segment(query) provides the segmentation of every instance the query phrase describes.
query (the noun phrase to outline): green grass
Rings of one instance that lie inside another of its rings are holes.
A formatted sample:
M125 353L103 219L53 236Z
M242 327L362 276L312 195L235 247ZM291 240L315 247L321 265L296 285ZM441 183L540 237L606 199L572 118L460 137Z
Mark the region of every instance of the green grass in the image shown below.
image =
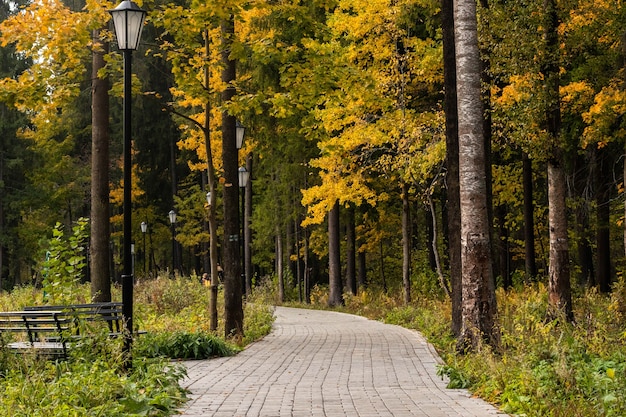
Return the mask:
M200 359L234 354L247 344L262 337L270 331L273 320L272 309L259 303L247 304L245 308L244 338L236 343L223 339L223 326L215 332L209 331L208 290L194 278L161 279L140 283L135 287L134 308L134 325L147 333L136 338L133 347L133 362L131 370L123 370L122 339L112 340L104 336L94 336L88 345L72 350L69 360L60 362L39 359L28 355L17 355L0 348L0 417L99 416L170 416L186 399L186 394L178 385L185 374L184 367L170 359ZM19 310L25 306L43 303L44 295L41 289L24 286L9 293L0 293L0 310ZM76 303L89 303L89 286L81 285L72 290ZM218 307L219 324L223 315L223 303L220 292ZM114 288L113 300L121 300L120 289Z

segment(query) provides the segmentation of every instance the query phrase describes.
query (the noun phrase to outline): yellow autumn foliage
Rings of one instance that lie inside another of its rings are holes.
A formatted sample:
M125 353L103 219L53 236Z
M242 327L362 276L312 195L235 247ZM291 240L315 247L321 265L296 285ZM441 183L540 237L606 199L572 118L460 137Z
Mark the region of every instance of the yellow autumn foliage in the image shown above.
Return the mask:
M563 112L569 112L573 114L581 114L586 110L593 101L594 93L593 87L587 81L582 81L578 82L573 82L561 87L560 88L560 93Z
M533 94L533 90L537 80L538 79L536 74L524 74L522 75L513 75L509 77L509 83L504 87L503 87L499 96L495 97L494 102L498 105L506 108L523 101L531 100Z
M583 120L587 125L583 133L583 146L587 146L594 143L599 147L603 147L609 142L620 139L626 138L626 127L622 122L623 115L626 111L626 92L619 86L620 82L616 81L604 88L595 95L593 102L588 111L582 114Z
M133 164L131 172L131 200L135 201L136 200L146 193L141 188L139 182L139 175L140 169L137 164ZM123 205L124 182L121 178L118 183L110 183L110 189L109 200L111 204L119 206ZM123 159L117 159L117 164L122 170ZM135 156L136 152L133 148L132 153L132 160L136 160ZM118 216L121 224L122 214ZM112 220L117 217L112 216Z

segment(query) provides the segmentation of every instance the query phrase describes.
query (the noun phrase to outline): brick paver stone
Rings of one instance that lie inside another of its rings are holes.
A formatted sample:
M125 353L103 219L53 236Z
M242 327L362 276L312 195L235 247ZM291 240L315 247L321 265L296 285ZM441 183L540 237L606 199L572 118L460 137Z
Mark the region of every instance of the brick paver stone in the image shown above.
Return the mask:
M491 405L470 395L467 390L446 389L446 382L436 375L436 365L441 362L435 351L418 332L352 315L334 312L277 307L275 311L276 319L272 332L262 340L253 344L242 352L232 357L185 362L189 374L182 384L191 391L190 399L180 411L183 416L256 416L271 417L286 416L303 417L312 416L341 417L421 416L428 417L482 417L504 415Z

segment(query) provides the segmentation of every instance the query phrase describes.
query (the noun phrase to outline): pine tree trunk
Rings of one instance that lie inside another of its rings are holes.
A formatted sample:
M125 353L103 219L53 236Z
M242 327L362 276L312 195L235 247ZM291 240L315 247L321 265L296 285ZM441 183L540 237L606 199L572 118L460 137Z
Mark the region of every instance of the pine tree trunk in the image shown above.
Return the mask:
M91 290L92 302L106 302L111 301L111 274L109 260L110 219L109 200L109 110L108 79L97 77L98 71L105 66L104 56L108 50L108 43L103 43L100 51L94 48L92 60L92 126L91 213L90 264ZM93 36L94 42L99 42L100 30L93 30Z
M358 252L357 259L358 266L357 271L357 280L359 288L365 288L367 284L367 264L366 260L367 256L367 253L363 251L364 252Z
M445 93L444 106L446 121L446 168L447 198L447 230L452 310L452 331L456 336L460 336L461 320L462 289L460 229L459 172L458 131L458 122L456 84L456 74L454 34L454 17L453 0L442 0L442 21L444 65L444 87Z
M597 169L595 170L597 190L596 191L596 220L597 226L596 239L597 261L597 274L596 281L599 291L605 293L610 292L611 276L610 226L610 205L611 201L610 190L610 171L607 166L606 150L600 149L597 152Z
M355 295L357 294L356 261L356 238L355 215L355 209L351 205L347 210L346 239L346 283L347 291Z
M483 116L483 106L481 100L481 65L478 46L476 10L476 3L472 0L457 0L454 8L459 142L459 177L461 220L462 308L462 318L459 345L460 350L478 349L483 340L495 346L498 342L496 323L496 301L491 258L490 231L487 207L487 186L485 178L485 150Z
M403 258L403 265L402 269L403 277L403 288L404 304L408 305L411 301L411 227L409 194L409 188L407 184L402 184L402 205L403 209L402 214L402 236Z
M225 337L243 337L243 310L241 272L240 241L240 220L238 176L238 151L236 147L236 119L225 111L222 114L222 152L224 176L223 192L224 208L224 218L223 222L224 236L223 248L224 272L224 323ZM232 84L235 79L235 62L229 58L234 35L234 22L232 14L228 19L223 20L221 25L222 41L222 62L224 66L222 73L222 80L227 86L221 95L222 103L228 103L236 93Z
M328 214L329 258L329 291L328 306L338 306L343 305L343 288L341 276L340 245L339 213L340 207L337 201Z
M303 261L304 265L304 300L306 304L310 304L310 283L311 279L309 260L309 242L308 233L307 229L303 229L304 239L304 247L303 249L304 253L304 257Z
M278 302L281 303L285 300L284 292L285 294L284 273L284 265L283 246L283 242L282 235L278 221L275 225L276 245L276 270L278 282Z
M532 173L532 163L527 154L523 153L523 206L524 228L525 252L525 261L526 281L533 281L537 274L535 249L534 226L533 182Z

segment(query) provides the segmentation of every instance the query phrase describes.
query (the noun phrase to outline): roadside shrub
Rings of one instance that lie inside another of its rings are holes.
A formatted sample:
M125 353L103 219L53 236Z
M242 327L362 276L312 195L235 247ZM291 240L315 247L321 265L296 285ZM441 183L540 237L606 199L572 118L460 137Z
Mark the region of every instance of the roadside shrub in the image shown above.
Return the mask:
M171 333L149 333L138 338L135 343L134 354L142 357L153 358L162 357L174 359L204 359L219 356L230 356L236 353L237 349L229 345L221 339L210 334L195 332L195 333L179 331Z
M246 345L260 339L270 333L274 320L273 307L264 304L250 303L251 302L245 304L244 317L244 336L243 345Z

